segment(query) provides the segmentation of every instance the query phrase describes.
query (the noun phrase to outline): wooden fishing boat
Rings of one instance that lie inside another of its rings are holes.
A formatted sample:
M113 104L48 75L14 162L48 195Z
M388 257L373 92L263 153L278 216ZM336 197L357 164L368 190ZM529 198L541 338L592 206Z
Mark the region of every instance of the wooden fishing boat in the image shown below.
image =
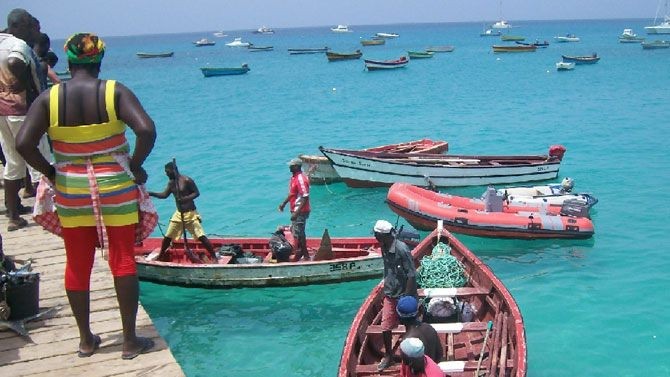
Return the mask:
M448 377L492 376L525 377L527 368L527 350L524 323L520 310L512 295L489 267L485 264L448 231L440 229L431 233L411 252L417 266L422 257L431 255L436 244L440 242L449 245L449 254L461 263L466 281L464 287L424 288L418 290L419 296L425 300L449 298L459 303L458 307L471 307L477 309L471 321L458 320L459 311L443 323L431 323L424 315L424 320L432 325L439 334L444 352L443 361L438 361L438 365ZM382 356L383 344L380 324L383 294L383 281L373 289L356 314L345 340L338 371L338 377L387 376L399 376L399 362L380 372L375 369ZM394 346L398 344L406 329L401 325L392 331Z
M529 181L553 179L557 176L561 161L565 152L565 147L558 145L550 146L549 155L501 156L413 154L411 155L395 153L379 153L318 147L322 153L328 158L335 169L349 187L369 187L388 186L399 181L419 186L446 187L513 183Z
M401 56L400 58L393 60L372 60L368 59L364 60L365 66L369 72L370 71L387 70L392 69L403 68L409 63L409 59L405 56Z
M509 35L505 34L507 35L502 35L501 38L502 41L524 41L526 37L514 35Z
M525 46L527 45L493 45L492 48L494 53L498 53L521 52L536 52L537 47L533 45Z
M249 47L248 45L248 50L251 52L256 52L271 51L273 50L273 46L256 46L252 44Z
M410 59L419 59L432 58L434 54L434 52L424 51L408 51L408 55Z
M383 38L372 38L374 39L365 40L361 40L361 44L364 46L369 46L384 45L385 43L385 39Z
M578 65L590 64L594 64L596 63L600 60L600 56L599 58L596 53L591 54L593 55L583 56L570 56L562 55L562 58L563 62L572 62Z
M163 58L172 57L174 54L174 52L153 53L140 52L137 52L136 54L138 58Z
M558 238L583 239L593 237L594 227L583 207L572 203L566 203L557 211L549 206L539 209L533 206L509 205L505 207L500 199L500 207L485 212L483 201L441 194L414 186L405 184L393 184L387 195L387 203L392 210L404 218L414 227L420 230L433 230L438 220L443 220L445 228L453 232L483 237L533 239ZM572 216L573 212L580 216Z
M362 52L359 50L357 50L353 52L348 52L344 53L340 52L327 51L326 54L328 61L332 61L351 60L359 59L362 55Z
M641 43L642 48L645 49L660 49L669 48L670 46L670 41L659 40L656 40L652 41L646 41Z
M434 141L430 139L422 139L406 142L386 145L363 149L364 150L378 153L381 152L404 153L408 154L425 153L440 154L445 153L448 149L448 142L444 141ZM337 173L327 158L322 155L318 156L312 155L300 155L299 157L303 162L311 184L324 184L336 182L340 182L341 178Z
M426 49L427 52L442 53L449 52L453 52L455 48L454 46L449 45L446 45L442 46L431 46Z
M327 46L322 48L289 48L288 50L289 54L293 55L302 54L310 54L325 53L330 50Z
M383 264L378 243L374 237L331 238L325 234L323 238L307 238L307 245L313 260L309 261L273 263L271 250L269 246L269 237L249 238L232 237L220 238L209 238L216 251L222 248L237 250L239 255L235 256L225 254L219 259L218 264L194 264L187 258L183 240L174 241L169 253L169 261L147 261L146 256L160 249L162 238L149 238L134 247L139 279L174 285L227 288L236 287L255 287L300 285L347 281L380 277L383 270ZM201 257L206 251L198 241L188 241L189 248ZM408 244L417 245L419 235L403 232L408 237ZM296 245L287 227L283 229L288 241Z
M207 67L199 68L205 77L221 76L232 75L238 75L247 73L250 69L247 64L244 64L240 67L234 67L230 68L222 67Z
M515 41L516 44L529 46L531 45L540 48L545 48L549 46L549 42L547 41L541 42L536 40L535 42L531 43L524 42L520 41Z

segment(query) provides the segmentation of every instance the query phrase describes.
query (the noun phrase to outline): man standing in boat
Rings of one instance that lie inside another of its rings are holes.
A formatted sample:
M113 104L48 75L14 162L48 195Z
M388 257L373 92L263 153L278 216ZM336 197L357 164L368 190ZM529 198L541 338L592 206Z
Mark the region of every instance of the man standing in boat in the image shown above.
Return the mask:
M201 217L197 211L194 201L200 194L195 182L189 177L184 175L178 174L175 162L170 162L165 165L165 173L169 179L166 189L162 192L148 192L149 195L163 200L173 194L176 200L177 209L170 220L168 229L163 239L158 260L162 260L166 258L166 253L173 240L182 236L182 232L187 231L200 241L209 253L212 263L217 263L217 258L215 252L211 243L205 235L201 222Z
M417 292L416 277L416 271L409 247L404 243L396 239L392 224L384 220L378 220L374 226L374 235L381 246L384 269L384 291L381 325L384 345L384 356L377 368L380 372L393 364L392 353L392 330L399 325L399 317L396 309L400 296L416 296Z
M291 215L291 231L297 243L296 254L294 259L295 263L304 257L305 261L309 261L310 257L306 243L306 235L305 233L306 223L310 213L309 189L310 187L309 180L305 174L301 171L302 160L298 158L293 158L288 164L292 176L289 182L289 191L288 195L278 208L280 212L283 212L285 205L289 202Z

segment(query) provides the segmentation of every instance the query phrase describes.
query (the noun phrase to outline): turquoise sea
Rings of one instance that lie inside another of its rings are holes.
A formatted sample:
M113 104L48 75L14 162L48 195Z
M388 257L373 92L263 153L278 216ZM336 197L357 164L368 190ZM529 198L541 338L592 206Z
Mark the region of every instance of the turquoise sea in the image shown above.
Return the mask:
M285 162L301 153L318 154L317 146L360 148L426 137L448 140L452 154L545 154L551 144L562 144L568 149L558 178L573 177L578 191L592 192L601 200L594 209L595 238L585 241L527 241L458 237L497 273L517 300L525 320L528 349L529 376L670 376L670 281L667 239L670 208L662 191L670 181L668 143L670 139L670 50L645 51L637 44L619 44L616 37L627 27L643 34L650 20L517 22L511 33L552 43L534 53L492 54L491 46L500 40L481 37L482 23L351 26L353 33L335 34L325 27L277 30L276 35L254 35L251 31L227 32L230 36L216 39L210 32L184 34L106 38L108 49L101 76L120 80L134 91L157 124L159 139L146 165L151 190L162 190L166 182L162 165L175 157L182 172L196 179L202 195L196 200L208 234L267 236L277 225L288 222L288 215L275 210L286 194L289 173ZM286 288L206 290L142 283L141 301L187 376L335 376L343 342L353 315L378 279L359 282ZM375 219L397 219L384 203L386 189L349 189L343 184L312 187L312 213L306 232L317 237L327 228L332 236L368 236ZM328 63L324 55L289 56L286 48L329 47L337 51L363 50L364 58L390 59L412 50L449 43L456 51L412 62L404 69L390 72L365 72L362 60ZM591 54L596 51L602 58L598 64L560 73L554 69L562 54ZM237 66L247 62L252 70L246 75L204 79L198 68L206 66ZM361 47L359 40L376 32L396 32L401 36L383 46ZM224 46L235 37L261 45L274 45L274 51L254 53ZM175 51L174 58L142 60L135 57L136 52ZM174 209L173 200L156 202L164 224ZM579 43L553 44L553 36L574 33L582 39ZM449 190L458 194L479 196L484 186ZM217 46L197 48L191 42L204 37L217 40ZM57 70L65 69L63 53Z

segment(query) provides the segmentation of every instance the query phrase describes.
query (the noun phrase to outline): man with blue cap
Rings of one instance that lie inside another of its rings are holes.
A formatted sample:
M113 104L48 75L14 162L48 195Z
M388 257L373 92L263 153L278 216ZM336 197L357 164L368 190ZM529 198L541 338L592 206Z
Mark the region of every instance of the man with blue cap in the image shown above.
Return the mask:
M425 354L430 357L433 361L438 362L442 360L443 356L443 348L436 330L431 325L420 320L419 303L417 299L413 296L403 296L398 302L396 309L399 317L400 323L404 325L406 330L404 338L420 338L425 348Z
M399 318L396 308L399 298L406 295L416 296L416 271L409 247L404 243L396 239L393 225L385 220L378 220L374 226L374 235L381 246L384 269L384 292L381 324L384 347L384 356L376 370L381 371L393 364L392 353L392 330L398 326Z

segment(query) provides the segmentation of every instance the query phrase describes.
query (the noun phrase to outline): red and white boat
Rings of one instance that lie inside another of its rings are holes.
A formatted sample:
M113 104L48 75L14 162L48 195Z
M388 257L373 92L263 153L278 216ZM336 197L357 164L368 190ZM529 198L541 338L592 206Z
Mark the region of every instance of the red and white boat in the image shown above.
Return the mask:
M272 254L269 244L270 237L246 238L237 237L223 238L209 238L215 250L228 246L235 245L244 253L244 257L235 258L229 255L222 256L216 264L208 264L192 263L187 256L183 240L174 241L168 253L169 261L146 260L149 254L160 250L162 238L149 238L134 247L139 279L167 284L188 286L221 288L248 287L284 286L347 281L373 278L382 276L383 266L379 245L374 237L328 238L329 248L323 242L326 238L325 234L323 238L307 238L307 245L313 260L307 261L278 263L272 261ZM206 251L198 241L189 240L188 245L190 250L200 257L204 256ZM324 247L333 251L326 259L319 259ZM287 226L283 231L289 242L295 246ZM419 241L412 236L408 243L416 245Z
M447 187L512 183L529 181L553 179L557 177L561 161L566 149L560 145L550 146L548 155L503 156L414 154L380 153L319 147L320 151L326 156L346 184L351 187L371 187L388 186L397 182L404 182L419 186Z
M433 230L438 220L443 220L445 228L453 232L485 237L534 239L545 238L591 238L594 233L594 226L591 220L583 214L581 204L573 211L572 207L564 208L559 212L577 212L580 216L560 215L550 206L540 209L529 206L524 210L522 206L507 206L495 212L484 211L484 204L472 199L440 194L407 184L395 184L388 190L387 203L392 210L404 218L414 227L421 230Z
M438 241L450 246L450 254L458 260L462 266L467 281L463 287L419 289L418 293L424 300L448 297L475 309L472 321L457 320L461 315L455 314L445 322L431 324L439 334L444 352L443 359L438 365L446 375L452 377L490 376L525 377L527 368L527 353L524 323L520 310L512 295L490 269L449 232L445 230L436 230L428 236L411 252L417 266L422 257L430 255ZM371 292L358 311L346 337L337 377L388 376L399 376L399 362L380 372L375 369L383 354L383 342L380 324L383 294L383 283L379 283ZM392 331L394 350L405 331L404 326L400 325Z
M448 142L439 140L435 141L430 139L420 139L411 141L363 149L365 151L379 153L390 153L415 154L419 153L442 154L448 150ZM299 157L305 165L303 171L307 172L311 184L323 184L327 183L338 182L342 180L333 167L330 162L325 156L305 155L300 155Z

